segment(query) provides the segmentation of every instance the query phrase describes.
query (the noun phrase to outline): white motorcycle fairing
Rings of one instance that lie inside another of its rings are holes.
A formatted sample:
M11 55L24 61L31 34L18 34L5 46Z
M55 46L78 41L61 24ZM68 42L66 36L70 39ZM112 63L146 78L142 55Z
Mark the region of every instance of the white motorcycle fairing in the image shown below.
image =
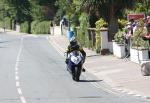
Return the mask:
M80 51L74 51L70 53L69 56L70 60L76 65L77 65L82 61L83 57Z

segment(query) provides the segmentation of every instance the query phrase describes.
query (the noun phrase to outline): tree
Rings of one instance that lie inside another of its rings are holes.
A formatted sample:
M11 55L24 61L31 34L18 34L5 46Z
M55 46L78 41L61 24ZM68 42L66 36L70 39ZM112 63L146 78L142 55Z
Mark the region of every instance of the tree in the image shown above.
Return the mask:
M31 6L29 1L27 0L5 0L8 4L11 9L10 15L11 14L14 16L12 18L14 19L19 23L26 21L31 21L32 19L30 15L31 11L30 13L31 7L30 9Z
M6 17L11 17L12 15L11 14L12 10L7 1L5 0L1 0L0 3L0 18L1 20L5 18Z
M81 15L80 7L81 9L80 4L81 1L75 0L56 0L56 6L58 7L57 16L58 17L61 19L64 17L62 16L66 16L66 17L70 22L71 20L71 24L76 25L76 26L79 25L78 21L80 13Z
M90 10L94 10L99 11L100 15L101 16L108 22L109 34L109 40L112 40L115 34L118 30L118 17L124 13L123 11L127 8L132 8L134 6L135 2L134 0L83 0L82 4L85 8L85 9L89 11Z
M70 15L79 14L80 16L81 12L86 12L89 16L90 26L93 27L95 26L93 22L95 22L97 19L97 17L102 17L108 22L109 34L109 39L112 40L115 34L118 30L118 18L123 15L125 9L127 8L127 9L131 8L135 5L136 1L134 0L57 0L59 8L62 8L59 10L62 10L65 14L69 14L70 12Z
M134 12L141 12L147 14L145 15L150 15L150 0L140 0L142 1L137 2L135 7Z
M56 11L55 8L56 10L55 5L55 0L31 0L29 1L31 6L30 8L31 14L30 15L32 16L33 20L52 20L55 14Z
M11 15L13 15L12 18L16 20L16 21L20 23L25 21L40 20L48 20L52 19L54 15L53 11L55 6L55 4L54 6L55 0L5 0L11 9L12 13L11 11ZM52 10L49 9L52 8Z
M30 0L31 8L31 14L30 14L33 20L43 20L44 19L44 15L42 11L42 7L38 4L37 0Z

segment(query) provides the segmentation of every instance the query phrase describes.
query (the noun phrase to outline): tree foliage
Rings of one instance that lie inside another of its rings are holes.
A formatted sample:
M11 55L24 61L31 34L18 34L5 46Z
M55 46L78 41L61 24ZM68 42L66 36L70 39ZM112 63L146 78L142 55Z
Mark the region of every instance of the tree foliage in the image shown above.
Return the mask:
M55 0L30 0L31 6L31 16L32 16L34 20L52 20L55 14L56 10L54 9L56 9L55 4Z
M21 23L25 21L42 20L48 20L52 19L55 13L55 0L0 0L0 19L2 20L4 17L5 16L9 17L14 20L18 22L19 23Z
M31 19L30 13L31 7L30 9L31 6L29 1L27 0L5 0L8 4L12 11L11 14L13 15L12 19L13 17L18 23L19 21L19 23L27 20L30 21Z
M95 10L99 12L100 16L104 18L108 23L109 27L108 25L109 31L109 36L110 40L113 39L114 34L118 31L118 19L122 14L123 16L124 11L126 8L130 8L134 6L134 0L83 0L83 4L82 4L86 11L87 10L89 13L91 10Z
M150 0L144 0L142 1L137 3L135 8L134 11L135 12L139 12L137 13L141 12L147 14L145 15L150 15Z
M3 20L3 18L8 17L14 16L10 14L12 14L12 12L14 12L12 8L13 7L10 7L9 3L5 0L1 0L0 3L0 20Z

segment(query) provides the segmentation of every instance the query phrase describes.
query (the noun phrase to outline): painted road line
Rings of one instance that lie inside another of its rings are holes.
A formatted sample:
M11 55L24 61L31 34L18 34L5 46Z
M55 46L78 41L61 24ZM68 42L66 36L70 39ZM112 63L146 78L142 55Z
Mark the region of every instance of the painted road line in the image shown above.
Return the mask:
M18 93L21 97L22 94L22 92L21 88L17 88Z
M19 77L17 76L15 78L17 82L19 79Z
M18 82L20 81L16 82L16 87L20 87L20 82Z
M19 97L21 98L22 103L26 103L26 100L24 96Z
M17 57L15 67L15 76L16 84L16 88L20 98L21 102L22 103L27 103L25 98L24 98L20 84L18 73L19 68L20 58L22 52L23 46L23 39L24 39L22 36L20 43L19 51Z

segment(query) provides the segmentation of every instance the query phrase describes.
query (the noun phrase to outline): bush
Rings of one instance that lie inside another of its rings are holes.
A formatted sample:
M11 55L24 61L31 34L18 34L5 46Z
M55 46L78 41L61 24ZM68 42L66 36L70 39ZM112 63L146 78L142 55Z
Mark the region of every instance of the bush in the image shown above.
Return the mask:
M119 31L115 34L114 39L114 41L120 44L123 44L124 43L124 39L125 29L121 30L119 28Z
M97 21L96 21L95 25L96 23L96 29L100 29L101 28L109 26L108 25L108 23L102 18L101 18Z
M27 22L22 23L20 26L20 31L26 33L30 33L30 23L26 21Z
M127 20L123 19L118 19L119 29L121 30L125 27L128 22Z
M101 42L100 29L102 28L106 28L108 25L106 21L102 18L101 18L97 21L96 21L95 25L96 23L96 53L100 53L101 51Z
M79 31L77 37L78 40L82 46L88 47L89 46L89 42L88 31L88 17L86 13L82 13L79 19L80 23L80 26Z
M36 30L36 34L49 34L50 32L50 22L48 21L43 21L39 23L38 22Z
M131 37L132 43L132 47L139 47L144 49L148 49L149 45L148 46L148 41L143 40L142 38L146 33L147 35L147 31L145 27L144 29L144 20L142 19L140 20L139 21L137 25L137 27L135 31L133 36Z
M7 29L12 29L12 22L11 18L7 17L6 18L5 17L3 21L0 21L0 27L4 28L5 27Z
M96 53L100 53L101 51L101 40L100 31L98 30L96 30Z
M40 21L33 21L31 24L31 32L32 34L36 34L36 27L39 22Z
M12 29L12 22L11 18L7 17L5 19L5 28L8 29Z
M0 21L0 27L3 28L3 21Z
M41 22L37 21L33 21L31 25L31 33L36 34L49 34L50 32L50 21L43 21Z

